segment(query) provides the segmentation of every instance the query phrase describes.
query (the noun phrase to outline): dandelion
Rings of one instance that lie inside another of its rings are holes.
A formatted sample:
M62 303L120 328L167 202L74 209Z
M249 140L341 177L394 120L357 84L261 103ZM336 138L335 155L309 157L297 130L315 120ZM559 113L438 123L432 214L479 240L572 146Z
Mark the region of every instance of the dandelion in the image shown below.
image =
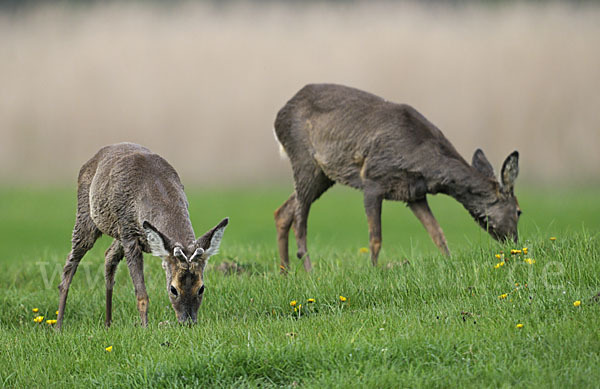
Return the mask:
M365 247L361 247L359 250L359 253L364 254L369 252L369 249Z
M39 308L33 308L32 311L34 313L38 313L39 312Z
M295 300L294 300L290 302L290 306L295 307L297 305L297 301Z
M307 298L307 303L314 303L315 301L315 299L313 298L309 298L308 300Z
M499 296L497 297L500 299L506 299L508 295L509 294L506 293L502 294Z
M32 320L37 323L41 323L43 321L44 317L45 316L37 316Z
M502 259L502 255L501 254L497 254L494 256L498 259Z
M572 304L576 307L579 307L581 305L581 301L579 300L576 301Z
M108 352L112 352L113 346L109 346L104 349Z
M493 267L496 269L500 268L501 264L502 263L498 263Z
M518 249L511 249L511 252L509 252L513 255L520 254L522 253L522 250Z
M57 320L55 319L48 319L50 320L46 320L46 323L50 325L53 325L57 323Z
M56 313L57 316L59 312L58 310L54 313Z
M524 327L525 326L521 323L518 323L516 326L516 328L520 329Z
M341 295L340 294L339 298L341 302L346 302L347 300L347 298Z
M555 241L556 239L557 238L553 236L548 239L551 241Z
M524 258L524 262L526 262L527 264L531 264L530 265L535 263L536 261L534 259L530 258L526 258L525 260Z
M529 248L526 247L522 248L522 251L524 255L527 255L528 253L528 249Z

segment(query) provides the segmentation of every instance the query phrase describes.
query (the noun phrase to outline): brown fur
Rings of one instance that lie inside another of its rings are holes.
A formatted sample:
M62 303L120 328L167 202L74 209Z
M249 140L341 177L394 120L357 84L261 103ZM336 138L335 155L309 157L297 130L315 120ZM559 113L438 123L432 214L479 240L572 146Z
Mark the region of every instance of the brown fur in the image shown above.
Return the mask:
M303 258L306 271L312 268L306 245L306 226L310 205L330 187L337 182L363 191L369 231L372 264L376 265L381 243L381 204L383 199L404 201L423 224L435 243L443 253L450 255L445 238L426 201L426 194L444 193L457 199L495 239L517 239L517 224L520 211L513 190L514 181L518 173L518 152L513 152L504 163L501 175L502 185L496 179L491 166L480 149L474 153L472 167L459 154L438 128L410 106L392 103L369 93L340 85L316 84L305 86L279 111L275 123L276 136L290 159L294 175L295 191L283 205L275 211L275 215L282 272L288 267L288 235L290 227L294 229L298 246L298 257Z
M228 219L224 220L197 240L189 218L187 199L178 175L171 165L160 156L141 146L129 142L103 147L80 170L78 182L78 200L76 222L73 230L72 249L67 259L59 286L60 296L57 329L61 327L69 287L80 260L103 233L115 239L106 252L105 270L106 286L106 326L110 325L112 317L112 294L116 268L123 257L127 258L127 263L135 289L137 303L142 325L147 326L147 312L149 301L144 282L143 267L143 252L162 257L167 281L167 291L179 321L196 320L197 311L202 301L204 267L208 257L216 252ZM150 236L155 237L155 246L150 245Z

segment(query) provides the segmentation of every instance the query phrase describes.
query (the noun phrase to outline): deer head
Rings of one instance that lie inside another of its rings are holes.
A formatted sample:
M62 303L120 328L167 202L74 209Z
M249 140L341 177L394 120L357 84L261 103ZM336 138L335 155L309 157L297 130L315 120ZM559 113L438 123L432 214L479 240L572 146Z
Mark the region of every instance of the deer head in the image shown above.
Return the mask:
M485 200L478 205L474 210L470 210L471 214L481 226L495 239L501 241L510 239L517 243L518 237L517 225L521 212L517 199L514 193L514 183L518 175L519 170L518 163L519 154L516 150L506 158L502 166L501 175L501 182L499 182L495 175L491 165L485 156L482 150L477 149L473 155L472 164L474 168L491 182L493 190L491 195L484 196Z
M190 320L195 323L197 319L197 313L202 301L205 288L203 280L203 274L206 263L209 257L217 253L226 227L228 223L228 218L224 218L220 223L200 237L189 246L185 247L180 243L172 241L148 222L144 222L143 226L146 234L146 238L152 254L162 258L162 266L165 271L167 291L172 306L180 323Z

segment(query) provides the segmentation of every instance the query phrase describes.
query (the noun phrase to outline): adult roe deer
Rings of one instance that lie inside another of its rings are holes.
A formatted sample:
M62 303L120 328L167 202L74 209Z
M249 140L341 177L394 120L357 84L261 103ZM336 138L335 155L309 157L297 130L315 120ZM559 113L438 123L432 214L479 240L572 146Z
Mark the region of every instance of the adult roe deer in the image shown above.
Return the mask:
M220 223L196 240L189 216L187 199L178 175L172 166L160 156L141 146L130 143L120 143L102 148L80 169L78 181L78 199L76 219L72 237L72 249L67 258L59 287L60 295L57 329L61 329L69 287L80 260L102 234L110 235L114 240L105 255L106 303L106 325L110 326L112 318L112 295L116 268L125 255L134 287L142 326L147 326L147 310L149 301L144 282L142 251L162 258L162 266L165 271L170 301L179 321L184 322L189 319L196 323L198 309L202 301L204 289L203 274L207 259L217 253L228 219L223 219Z
M381 213L382 199L404 201L422 223L437 246L444 254L449 255L446 239L427 203L426 195L440 193L450 195L462 204L477 222L497 240L510 238L517 241L517 224L521 212L514 191L514 182L518 174L518 151L512 152L502 164L501 185L495 177L493 169L482 151L476 149L470 166L459 154L438 128L410 106L392 103L369 93L345 86L329 84L306 85L278 112L275 122L275 135L282 149L291 161L296 189L275 212L279 254L281 259L281 269L284 273L289 266L288 239L290 226L294 229L298 248L297 257L304 260L304 266L307 271L311 269L306 240L308 215L311 204L336 182L362 190L369 231L369 242L372 264L376 266L382 240L381 229Z

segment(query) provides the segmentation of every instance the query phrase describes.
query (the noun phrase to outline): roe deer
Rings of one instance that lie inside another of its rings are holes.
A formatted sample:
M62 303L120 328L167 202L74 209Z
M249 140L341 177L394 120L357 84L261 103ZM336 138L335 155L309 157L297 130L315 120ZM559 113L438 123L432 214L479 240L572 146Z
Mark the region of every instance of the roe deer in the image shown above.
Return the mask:
M328 84L305 85L278 113L275 122L275 136L291 161L296 191L274 212L282 273L289 267L288 238L290 226L294 229L298 248L297 257L304 260L304 267L308 272L311 268L306 241L308 215L311 204L336 182L362 190L369 231L369 242L372 264L376 266L382 240L381 225L381 213L382 199L404 201L422 223L437 246L444 254L449 255L446 239L427 203L426 195L440 193L450 195L462 204L479 224L498 240L509 238L517 241L517 224L521 212L513 190L518 171L518 151L512 152L504 162L501 173L501 185L495 177L493 169L482 151L476 149L470 166L437 128L411 106L392 103L369 93L345 86Z
M80 260L102 234L110 235L114 240L105 255L106 303L106 325L110 326L112 318L112 297L116 268L125 255L134 287L142 326L147 326L147 310L149 301L144 282L142 251L162 258L167 283L167 292L179 322L191 321L196 322L198 308L202 302L204 289L203 274L207 259L217 253L228 219L224 220L196 240L190 220L187 199L177 172L166 160L144 147L129 142L104 147L80 169L78 181L78 199L76 219L72 237L72 249L67 258L59 287L60 295L57 329L61 328L69 287Z

